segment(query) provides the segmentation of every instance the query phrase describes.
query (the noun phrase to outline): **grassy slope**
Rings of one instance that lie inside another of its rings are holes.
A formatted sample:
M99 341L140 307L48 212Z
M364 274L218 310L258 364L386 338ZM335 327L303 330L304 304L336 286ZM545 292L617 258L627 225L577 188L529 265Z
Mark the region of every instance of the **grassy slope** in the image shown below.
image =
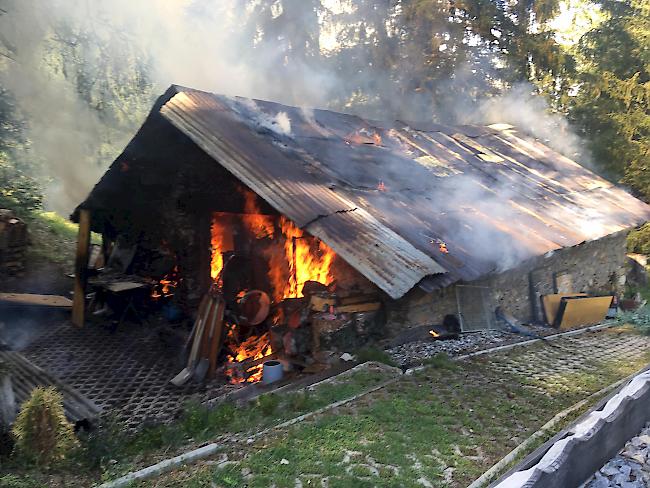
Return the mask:
M298 477L304 486L320 486L320 477L329 477L330 488L374 486L421 486L418 481L423 476L435 486L465 486L555 415L589 395L643 367L649 358L639 357L624 361L595 362L589 371L555 376L552 382L496 372L493 366L500 358L492 357L428 369L367 397L351 406L288 429L280 434L262 439L250 446L244 445L228 452L229 459L238 462L221 466L204 465L187 468L149 482L145 486L211 486L293 487ZM378 470L380 476L367 476L373 468Z
M30 237L30 245L28 249L28 259L38 261L44 261L56 264L67 270L73 271L78 231L78 226L55 212L34 211L32 212L21 212L20 216L27 224ZM101 236L92 232L91 237L91 242L98 245L101 241Z
M118 427L82 441L83 448L69 459L68 463L48 473L16 464L16 460L0 459L6 475L0 477L0 486L27 488L42 486L89 486L98 480L108 480L210 441L237 440L222 451L231 462L223 464L208 461L179 470L142 484L146 486L294 487L296 478L305 486L320 486L320 478L329 477L329 487L398 486L421 486L417 481L424 477L435 486L465 486L559 412L587 396L643 367L649 358L641 353L619 360L590 361L579 372L559 373L544 377L498 372L499 362L514 358L518 364L527 364L531 356L524 356L549 346L540 344L497 355L456 363L438 358L426 369L354 402L291 427L260 437L250 445L245 439L266 427L353 395L387 379L390 375L381 371L357 371L337 379L336 383L320 385L313 392L262 396L255 404L238 407L227 403L211 411L190 406L179 421L171 425L146 429L135 437L125 437ZM366 476L375 469L379 476Z
M352 396L392 377L383 370L363 369L358 371L351 371L330 382L313 387L313 391L264 395L255 402L240 407L227 403L210 410L196 405L188 405L181 419L173 424L149 427L133 436L126 435L119 425L109 425L103 430L81 440L81 449L73 454L66 463L53 469L49 473L20 463L17 459L0 457L0 464L8 474L0 476L0 487L31 488L46 486L89 486L98 480L106 480L118 477L134 469L148 465L223 436L229 438L235 435L247 435L296 416L313 411L329 404Z

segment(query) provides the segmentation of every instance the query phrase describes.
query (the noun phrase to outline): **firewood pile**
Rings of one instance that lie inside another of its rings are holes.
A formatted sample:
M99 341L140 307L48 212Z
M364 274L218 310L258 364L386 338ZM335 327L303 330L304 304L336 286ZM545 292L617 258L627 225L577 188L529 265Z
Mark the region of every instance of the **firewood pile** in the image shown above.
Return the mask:
M28 242L28 237L27 226L21 219L17 218L11 210L5 209L0 209L0 273L16 274L21 272L24 268L25 264L25 253Z
M294 360L301 358L309 365L313 360L322 361L330 354L339 355L344 352L349 352L362 347L376 336L381 328L382 320L382 307L379 297L370 294L347 293L342 290L335 294L330 292L320 283L308 282L303 291L305 296L301 298L286 299L280 304L281 312L271 330L271 342L274 351Z

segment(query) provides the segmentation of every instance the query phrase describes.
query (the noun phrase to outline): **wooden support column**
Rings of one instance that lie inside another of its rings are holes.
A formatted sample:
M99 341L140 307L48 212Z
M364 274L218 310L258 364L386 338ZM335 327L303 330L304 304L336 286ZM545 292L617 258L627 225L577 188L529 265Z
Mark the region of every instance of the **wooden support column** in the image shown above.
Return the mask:
M72 314L72 323L78 327L83 327L84 323L86 286L90 243L90 230L91 216L90 211L86 209L81 209L79 216L79 227L76 256L75 265L75 279Z

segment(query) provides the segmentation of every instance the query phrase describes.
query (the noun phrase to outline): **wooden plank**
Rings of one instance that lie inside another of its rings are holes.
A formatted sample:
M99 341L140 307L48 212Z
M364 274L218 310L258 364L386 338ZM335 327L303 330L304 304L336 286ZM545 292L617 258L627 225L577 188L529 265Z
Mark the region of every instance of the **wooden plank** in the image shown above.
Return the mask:
M79 216L79 227L75 266L75 278L72 317L72 323L78 327L83 327L84 323L85 307L85 297L87 277L87 272L90 244L90 232L91 216L90 211L86 209L81 209Z
M217 300L217 309L214 320L214 324L211 338L209 356L209 361L208 378L212 378L215 376L219 353L220 353L222 345L224 332L224 324L225 302L220 296L214 299Z
M560 309L556 320L560 329L564 330L579 326L594 325L600 323L605 319L613 298L612 296L605 296L603 297L567 298L563 298Z
M15 293L0 293L0 301L10 305L44 306L62 308L72 308L73 304L72 300L62 296L56 295L23 294Z
M147 285L143 283L139 282L115 282L106 284L105 289L113 293L118 293L122 292L146 287Z
M553 326L555 323L556 317L559 310L562 298L571 297L587 297L587 294L583 293L562 293L560 294L550 294L541 296L542 308L545 320L549 325Z
M372 302L368 303L363 303L353 304L334 307L337 313L352 313L374 311L378 310L382 307L380 302Z
M201 339L200 346L199 359L207 358L209 357L210 343L210 339L212 336L214 324L214 318L216 315L218 304L217 299L211 296L209 299L208 305L204 314L203 319L205 325Z

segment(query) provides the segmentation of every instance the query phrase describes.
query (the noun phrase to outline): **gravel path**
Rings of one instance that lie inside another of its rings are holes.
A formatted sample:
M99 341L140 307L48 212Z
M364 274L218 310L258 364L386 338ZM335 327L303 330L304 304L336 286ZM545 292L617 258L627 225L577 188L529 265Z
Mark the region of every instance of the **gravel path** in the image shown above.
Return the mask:
M399 366L411 366L420 364L427 359L442 354L452 357L500 346L527 341L537 337L543 337L555 334L561 331L555 328L536 326L525 326L526 334L519 334L497 329L461 334L458 339L448 340L434 340L428 337L410 341L385 350ZM426 329L424 336L427 336Z
M619 454L604 465L588 482L583 485L584 488L642 488L650 486L650 424L647 424L645 429L637 436L630 440Z

